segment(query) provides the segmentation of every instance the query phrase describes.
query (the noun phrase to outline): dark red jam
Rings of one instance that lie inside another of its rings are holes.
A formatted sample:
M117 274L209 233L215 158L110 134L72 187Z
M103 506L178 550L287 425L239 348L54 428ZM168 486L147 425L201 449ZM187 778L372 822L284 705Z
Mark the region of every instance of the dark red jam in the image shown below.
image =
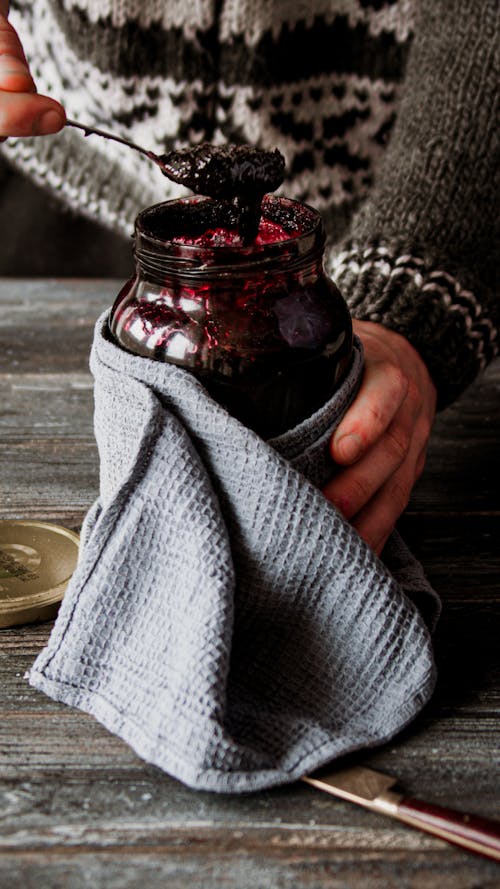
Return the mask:
M161 156L152 156L159 164L163 174L172 180L187 187L196 194L208 196L217 201L229 204L234 215L235 223L244 243L251 243L256 237L261 211L261 203L264 195L276 190L283 182L285 170L284 156L276 149L271 151L246 144L214 145L206 142L200 145L179 150L173 150Z
M258 193L260 199L265 194L276 190L283 181L285 169L284 156L276 149L270 151L246 144L234 144L216 145L208 143L202 143L197 146L179 150L173 150L156 158L161 165L165 176L185 186L196 193L206 195L218 200L230 200L243 195L255 197Z
M244 243L234 225L231 211L209 198L195 197L166 202L143 211L136 221L135 245L136 275L120 292L110 315L110 331L118 342L129 351L161 361L173 363L194 373L209 391L228 411L267 439L295 426L322 405L334 392L345 373L352 353L352 326L348 309L335 284L325 275L323 267L324 230L319 214L311 208L289 199L265 195L257 238L250 244Z
M255 238L260 220L262 199L265 194L275 191L283 182L285 171L285 159L278 149L270 150L247 144L231 144L219 145L206 142L180 149L173 149L164 154L159 155L115 134L69 120L67 124L84 131L85 136L95 135L124 144L146 156L160 167L166 177L186 187L196 194L208 196L230 208L234 222L244 242L249 245Z
M172 243L189 246L222 247L241 247L245 245L239 230L222 227L217 227L208 229L200 235L191 236L187 235L181 235L172 239ZM262 217L253 243L256 246L289 240L294 234L286 231L282 226ZM300 235L299 230L294 235Z

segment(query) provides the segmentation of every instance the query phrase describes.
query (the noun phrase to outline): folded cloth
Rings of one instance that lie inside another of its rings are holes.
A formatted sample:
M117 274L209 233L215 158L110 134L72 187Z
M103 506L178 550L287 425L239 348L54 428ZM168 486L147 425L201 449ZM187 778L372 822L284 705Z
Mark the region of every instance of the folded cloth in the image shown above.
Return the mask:
M128 354L108 339L106 315L97 324L90 360L95 382L95 429L101 464L101 494L84 521L80 558L49 641L28 674L32 685L54 698L86 711L131 745L139 755L194 788L228 792L249 791L292 781L339 756L387 741L414 718L432 694L435 675L430 633L419 607L432 627L440 606L421 569L397 536L379 560L317 488L332 471L327 448L329 436L355 395L362 372L362 354L359 342L346 380L328 404L296 428L267 443L225 412L191 374L175 367Z

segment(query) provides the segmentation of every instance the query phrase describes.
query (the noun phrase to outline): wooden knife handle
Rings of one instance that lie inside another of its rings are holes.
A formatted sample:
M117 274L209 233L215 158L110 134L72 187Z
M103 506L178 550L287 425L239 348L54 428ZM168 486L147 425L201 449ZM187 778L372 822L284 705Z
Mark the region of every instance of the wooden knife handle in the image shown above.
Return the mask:
M397 817L405 822L439 837L468 850L496 860L500 862L500 822L464 813L451 809L432 804L413 798L403 798L399 803L397 809Z

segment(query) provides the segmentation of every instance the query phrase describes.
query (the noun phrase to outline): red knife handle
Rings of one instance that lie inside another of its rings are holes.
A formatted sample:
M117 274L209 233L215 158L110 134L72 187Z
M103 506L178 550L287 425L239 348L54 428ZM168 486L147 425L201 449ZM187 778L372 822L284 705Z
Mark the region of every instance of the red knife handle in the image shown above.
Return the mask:
M397 809L397 817L405 822L473 852L500 861L500 822L464 813L451 809L432 804L413 798L403 798L399 803Z

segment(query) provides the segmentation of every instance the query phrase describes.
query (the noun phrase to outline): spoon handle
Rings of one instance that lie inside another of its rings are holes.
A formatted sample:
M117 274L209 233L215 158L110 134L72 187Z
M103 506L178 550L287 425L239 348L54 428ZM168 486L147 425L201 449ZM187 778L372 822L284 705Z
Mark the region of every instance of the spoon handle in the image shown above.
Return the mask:
M141 153L150 159L156 162L159 162L159 157L152 152L128 140L95 127L81 124L73 120L67 119L66 121L66 125L77 128L83 131L86 137L90 135L97 135L120 143Z

